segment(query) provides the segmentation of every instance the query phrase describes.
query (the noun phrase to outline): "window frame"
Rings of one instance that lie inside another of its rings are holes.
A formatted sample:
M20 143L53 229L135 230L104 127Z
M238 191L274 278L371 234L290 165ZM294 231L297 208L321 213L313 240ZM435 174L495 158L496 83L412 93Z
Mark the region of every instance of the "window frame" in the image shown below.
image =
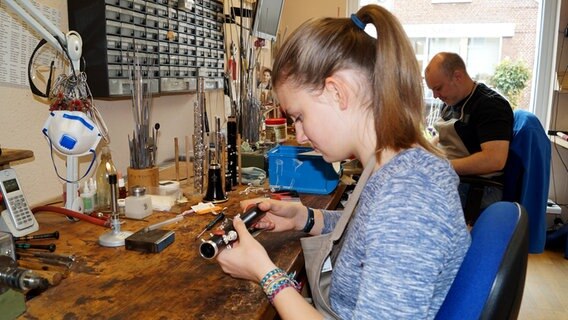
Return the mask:
M555 65L557 57L558 30L561 2L563 0L540 0L537 21L538 30L537 35L535 55L535 60L533 64L532 90L530 103L527 107L528 111L533 112L539 119L545 128L549 129L552 110L553 92L556 75ZM347 5L348 15L357 11L359 7L359 0L347 0Z

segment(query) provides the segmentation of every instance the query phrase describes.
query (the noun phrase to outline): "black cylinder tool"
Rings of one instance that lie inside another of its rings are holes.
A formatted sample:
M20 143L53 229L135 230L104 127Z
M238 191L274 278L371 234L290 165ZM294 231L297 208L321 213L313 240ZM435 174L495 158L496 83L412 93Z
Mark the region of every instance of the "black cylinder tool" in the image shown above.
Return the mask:
M232 221L222 229L222 234L213 235L210 239L201 243L199 248L201 256L206 259L212 259L216 257L218 253L228 245L237 240L238 235L234 228ZM266 212L259 209L257 205L254 205L247 209L241 216L242 219L247 229L252 227L258 220L264 216Z

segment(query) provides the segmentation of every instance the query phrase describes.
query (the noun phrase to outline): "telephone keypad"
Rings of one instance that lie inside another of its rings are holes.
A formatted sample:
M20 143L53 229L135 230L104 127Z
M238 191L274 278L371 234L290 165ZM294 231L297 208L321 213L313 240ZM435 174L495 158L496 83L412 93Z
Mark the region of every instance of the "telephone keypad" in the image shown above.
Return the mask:
M10 205L14 214L14 222L15 226L19 229L23 229L33 225L33 221L32 214L29 208L23 195L19 194L8 198Z

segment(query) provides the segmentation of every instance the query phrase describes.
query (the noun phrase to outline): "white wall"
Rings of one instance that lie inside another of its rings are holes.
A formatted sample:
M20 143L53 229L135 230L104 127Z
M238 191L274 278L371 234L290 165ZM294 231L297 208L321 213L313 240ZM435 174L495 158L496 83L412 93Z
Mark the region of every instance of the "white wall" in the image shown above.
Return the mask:
M14 163L10 165L17 171L22 187L31 206L51 201L59 197L63 191L62 182L57 177L51 161L49 147L41 132L44 123L48 116L48 105L34 98L29 88L14 87L0 84L0 146L4 148L33 150L35 156L32 160ZM183 94L158 97L153 98L152 114L150 119L151 123L159 122L161 126L158 144L158 163L174 158L174 137L180 137L180 154L184 152L184 137L193 135L193 110L195 94ZM114 162L118 169L125 173L129 164L128 133L132 136L133 126L130 100L110 101L96 100L95 103L109 129L111 140L110 145ZM223 114L224 99L222 89L206 93L209 118ZM68 30L67 11L67 1L53 0L39 0L38 2L60 10L61 14L61 30ZM54 153L59 172L65 176L65 164L63 158ZM81 175L86 169L85 163L89 161L90 157L81 157Z
M308 1L302 0L285 0L282 16L279 27L280 34L286 36L287 36L300 25L307 20L311 18L322 17L345 17L347 12L347 0L312 0Z
M11 164L17 172L23 189L31 206L52 201L60 197L63 189L63 183L57 177L51 161L49 147L41 132L44 123L48 116L48 105L36 99L28 88L15 87L0 84L0 145L4 148L33 150L34 159ZM150 123L159 122L161 126L159 138L158 164L174 158L173 138L178 136L180 143L180 154L184 153L184 137L193 135L193 107L196 95L190 94L154 97ZM130 100L111 101L96 100L95 103L109 129L113 160L120 171L125 172L129 163L128 134L132 135L133 123ZM347 0L314 0L310 1L286 0L280 25L280 35L287 35L305 20L313 17L345 15ZM224 101L223 92L219 90L206 94L210 124L214 115L224 117ZM61 14L61 30L68 30L67 11L67 1L53 0L37 0L37 2L59 10ZM262 49L259 66L270 66L272 55L269 48ZM61 174L65 176L65 162L63 157L54 154L55 162ZM90 157L82 157L81 162L81 174L85 171ZM250 6L253 1L245 1L245 6ZM237 0L230 3L235 6L239 5Z

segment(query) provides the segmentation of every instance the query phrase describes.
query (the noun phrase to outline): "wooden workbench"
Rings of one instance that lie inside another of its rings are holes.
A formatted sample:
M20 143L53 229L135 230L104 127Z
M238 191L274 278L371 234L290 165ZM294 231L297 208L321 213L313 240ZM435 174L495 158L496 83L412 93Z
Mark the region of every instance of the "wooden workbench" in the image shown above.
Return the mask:
M1 168L6 165L9 165L10 162L13 162L23 160L30 159L34 157L33 151L29 150L13 149L2 148L2 151L0 155L0 168Z
M212 215L189 216L180 222L163 228L175 230L175 242L161 252L153 254L127 250L123 247L113 248L101 247L98 243L99 236L110 230L83 221L70 222L61 214L42 212L36 214L40 227L39 233L60 231L60 239L55 241L58 254L73 254L79 257L68 277L56 286L27 301L27 310L20 319L229 319L273 319L275 313L258 284L233 278L223 272L216 262L203 259L198 253L199 241L194 240L199 231L212 219ZM304 235L298 232L276 233L263 232L257 237L277 265L289 271L303 269L303 260L299 239ZM153 213L148 222L129 220L123 220L122 230L137 231L149 224L167 219L182 211L185 207L174 207L172 212ZM301 199L306 204L317 208L336 207L339 196L326 196L301 195ZM230 200L223 205L229 207L228 216L240 212L238 202L244 197L236 191L229 193ZM48 243L53 241L33 241L39 243ZM249 197L259 196L252 193Z

